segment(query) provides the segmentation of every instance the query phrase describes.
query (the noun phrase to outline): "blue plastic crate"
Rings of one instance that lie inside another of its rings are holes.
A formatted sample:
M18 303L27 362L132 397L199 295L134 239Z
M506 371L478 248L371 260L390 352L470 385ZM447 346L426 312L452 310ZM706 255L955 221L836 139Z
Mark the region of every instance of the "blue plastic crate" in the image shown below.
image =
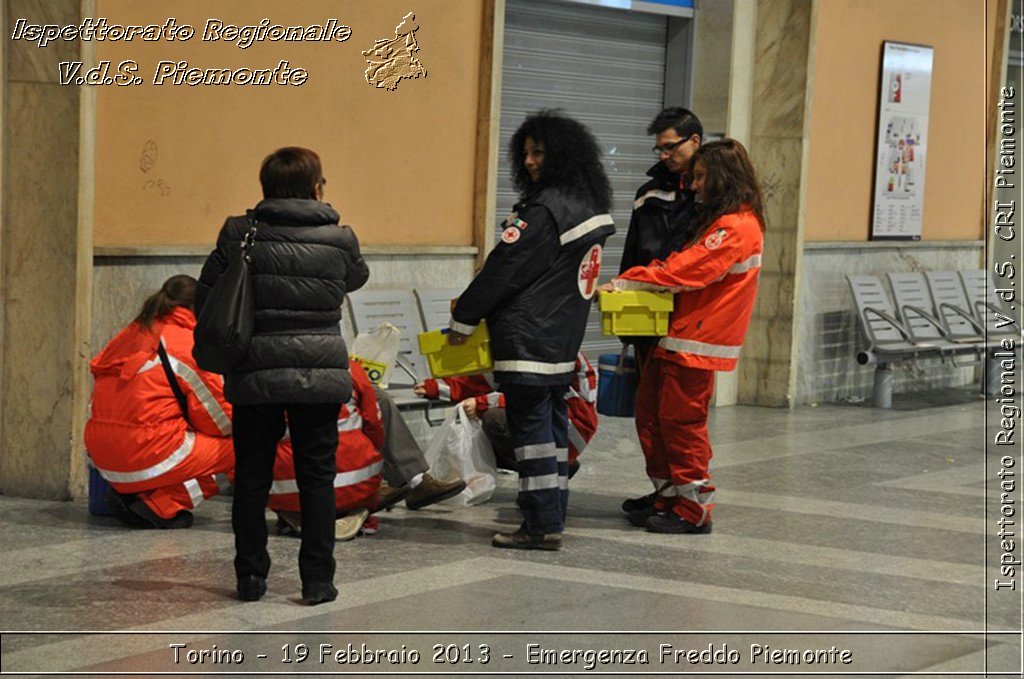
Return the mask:
M106 499L106 494L111 488L108 482L100 475L99 471L90 465L88 469L89 471L89 486L88 505L90 514L97 516L111 517L118 515L114 509Z
M597 409L600 414L619 417L633 417L635 412L635 400L637 385L637 376L635 359L631 356L626 356L620 367L620 354L601 354L599 358L599 375Z

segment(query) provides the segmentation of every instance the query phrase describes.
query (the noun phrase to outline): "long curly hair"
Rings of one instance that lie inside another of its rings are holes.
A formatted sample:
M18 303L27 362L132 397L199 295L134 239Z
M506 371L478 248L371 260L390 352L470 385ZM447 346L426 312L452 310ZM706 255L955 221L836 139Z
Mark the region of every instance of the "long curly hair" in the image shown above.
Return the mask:
M556 188L571 196L589 203L599 212L608 212L612 203L612 190L601 161L601 151L596 140L587 127L555 110L542 110L528 116L509 141L508 151L514 184L520 195L524 196L546 187ZM544 159L538 182L532 181L524 165L524 145L527 137L544 146Z
M698 203L696 218L695 238L699 238L714 221L723 215L748 209L755 215L763 233L765 225L761 192L755 171L741 142L729 138L704 144L696 151L691 160L690 177L697 162L703 162L705 169L705 179L702 202Z

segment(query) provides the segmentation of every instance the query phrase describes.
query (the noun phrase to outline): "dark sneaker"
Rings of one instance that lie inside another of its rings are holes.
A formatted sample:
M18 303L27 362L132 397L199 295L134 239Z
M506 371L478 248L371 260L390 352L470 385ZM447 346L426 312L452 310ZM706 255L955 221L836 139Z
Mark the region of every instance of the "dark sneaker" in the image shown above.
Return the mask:
M396 487L389 484L386 480L382 480L379 491L379 497L377 506L375 512L384 510L389 511L398 503L407 497L410 493L412 489L406 484Z
M130 504L128 508L130 513L142 520L147 528L171 529L185 529L191 527L193 523L193 516L191 512L183 511L178 512L175 516L169 519L165 519L157 514L142 500L136 500Z
M278 534L297 537L301 537L301 514L298 512L284 511L276 511L277 517L276 529Z
M653 504L645 508L634 510L627 515L627 519L630 524L634 526L643 528L646 527L648 519L653 516L664 512L659 511Z
M424 473L420 484L410 492L406 499L406 505L409 510L416 510L434 504L458 495L466 486L466 482L459 480L441 482L435 479L428 473Z
M338 591L332 582L314 582L307 585L304 584L302 590L302 598L311 605L315 605L336 600L338 595Z
M568 467L568 478L571 479L574 477L579 470L581 465L578 460L574 460Z
M129 505L138 501L137 496L133 495L120 494L109 488L104 498L113 509L118 519L125 525L132 528L152 528L153 526L150 522L135 514L130 511Z
M659 513L651 516L646 523L646 529L650 532L666 534L709 534L713 531L711 522L698 526L683 519L674 512L670 511L663 513Z
M511 533L496 533L492 539L492 546L499 548L554 551L560 550L562 545L562 536L559 532L535 536L528 535L521 529Z
M258 601L266 592L266 579L255 575L242 577L237 579L237 590L238 598L242 601Z
M635 498L631 498L624 501L621 506L622 510L627 514L642 509L646 509L653 506L659 494L671 485L669 482L662 486L662 487L647 495Z

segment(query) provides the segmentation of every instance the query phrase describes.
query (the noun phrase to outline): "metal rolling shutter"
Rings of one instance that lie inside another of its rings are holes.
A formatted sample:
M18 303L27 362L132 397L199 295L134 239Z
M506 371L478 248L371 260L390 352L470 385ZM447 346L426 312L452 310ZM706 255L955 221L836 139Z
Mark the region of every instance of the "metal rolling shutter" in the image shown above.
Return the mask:
M635 191L646 179L645 172L656 159L650 154L651 138L646 135L646 125L663 106L667 17L549 0L508 0L506 7L502 85L497 229L516 201L516 195L511 182L506 150L509 139L528 113L545 108L558 108L590 127L604 151L604 164L614 191L613 217L618 231L605 244L601 281L606 281L618 271ZM600 316L595 303L582 349L596 366L598 354L621 350L619 339L601 335Z

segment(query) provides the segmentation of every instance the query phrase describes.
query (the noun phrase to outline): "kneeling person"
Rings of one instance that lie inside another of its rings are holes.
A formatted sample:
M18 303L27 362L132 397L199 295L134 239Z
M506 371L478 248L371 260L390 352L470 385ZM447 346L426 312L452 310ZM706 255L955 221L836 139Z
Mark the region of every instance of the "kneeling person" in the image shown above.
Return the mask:
M460 403L470 416L480 417L483 428L494 451L497 463L500 468L518 471L508 426L505 398L494 386L492 374L477 375L425 380L414 387L415 394L428 399L442 399ZM583 353L579 352L576 358L573 380L564 396L568 409L568 478L573 478L580 466L579 457L596 432L598 420L596 408L597 392L597 376L590 362Z
M191 526L195 507L228 487L234 466L230 404L225 400L221 376L201 370L192 358L196 280L184 274L169 278L158 291L147 299L138 317L115 336L89 364L94 378L90 418L85 427L85 446L95 468L114 490L110 496L124 524L143 528L186 528Z
M353 539L364 526L370 512L376 509L381 481L382 458L378 450L384 444L384 432L374 388L362 367L354 361L348 365L353 387L352 398L340 408L338 419L338 443L336 453L336 474L334 480L335 509L336 513L335 537L339 540ZM274 477L267 506L278 514L278 532L301 535L301 507L296 478L295 461L288 433L278 444L274 466Z

